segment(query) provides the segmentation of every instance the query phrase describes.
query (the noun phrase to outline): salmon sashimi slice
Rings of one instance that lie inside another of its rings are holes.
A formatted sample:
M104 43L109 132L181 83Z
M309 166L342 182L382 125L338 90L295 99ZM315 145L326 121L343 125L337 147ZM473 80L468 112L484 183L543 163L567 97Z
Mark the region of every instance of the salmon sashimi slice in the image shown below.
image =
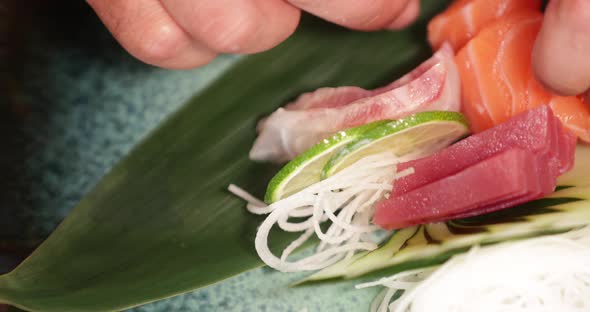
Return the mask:
M450 46L445 45L428 60L407 75L384 87L371 91L353 87L345 87L333 89L323 88L313 93L303 95L297 100L284 108L280 108L259 124L258 128L259 134L250 153L251 160L280 162L290 160L323 139L341 130L380 120L401 118L417 112L439 110L460 111L460 80L454 59L454 54Z
M541 0L457 0L444 11L433 18L428 25L428 39L432 47L436 49L440 47L444 42L449 42L457 52L462 47L481 30L501 17L514 12L522 10L541 10Z
M590 108L577 96L566 97L555 95L544 89L534 76L531 60L531 55L536 37L540 29L543 17L541 13L530 10L523 10L505 16L484 29L474 38L466 44L456 57L456 61L462 81L462 110L470 121L473 132L479 132L501 123L526 110L543 105L549 105L567 129L573 132L582 140L590 143Z
M570 130L576 134L580 139L586 142L590 142L590 106L584 102L581 98L572 96L568 97L558 96L553 96L550 101L549 104L558 118L564 122Z
M462 80L465 84L462 91L462 101L469 104L462 108L471 123L473 131L479 132L507 120L515 112L510 105L497 105L501 103L518 103L512 97L522 97L525 93L526 87L522 85L522 81L510 79L510 77L524 77L528 75L527 66L518 62L527 57L526 53L531 51L536 33L542 21L542 14L534 11L521 11L485 29L465 46L457 55L456 60ZM522 111L527 108L526 101L522 107ZM532 38L533 40L522 40L525 38Z

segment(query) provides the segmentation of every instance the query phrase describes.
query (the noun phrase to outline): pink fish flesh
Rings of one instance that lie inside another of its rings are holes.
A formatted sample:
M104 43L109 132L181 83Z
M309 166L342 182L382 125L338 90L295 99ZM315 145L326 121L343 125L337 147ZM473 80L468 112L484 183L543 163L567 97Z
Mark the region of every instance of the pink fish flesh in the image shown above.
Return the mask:
M325 138L341 130L380 120L397 119L419 112L441 110L460 111L460 81L455 63L452 49L446 44L428 60L403 77L384 87L370 91L355 87L321 88L312 93L303 94L295 101L284 108L280 108L259 124L258 129L259 134L250 152L251 160L281 162L288 161Z
M505 208L537 198L547 194L547 190L543 190L541 178L548 179L552 185L550 192L555 188L556 178L547 176L550 166L546 158L540 157L529 151L515 148L504 151L474 165L456 174L416 189L405 194L385 200L377 204L373 222L383 228L388 229L397 229L424 223L438 222L456 218L482 214Z
M572 169L576 137L564 128L560 122L553 114L551 109L547 106L541 106L519 114L503 123L480 133L473 135L459 142L428 157L414 160L403 163L398 166L399 171L410 167L414 169L415 174L406 176L395 181L395 186L392 192L392 196L400 195L422 186L456 173L463 169L487 158L497 153L513 148L521 148L537 153L548 153L556 171L560 174Z

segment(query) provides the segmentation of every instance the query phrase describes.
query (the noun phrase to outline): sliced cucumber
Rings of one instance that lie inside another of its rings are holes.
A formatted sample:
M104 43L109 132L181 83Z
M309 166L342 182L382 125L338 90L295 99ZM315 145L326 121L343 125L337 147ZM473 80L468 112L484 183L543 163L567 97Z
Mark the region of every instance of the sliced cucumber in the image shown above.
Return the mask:
M338 278L353 278L365 275L371 272L383 270L395 272L402 268L428 266L444 262L454 254L462 252L474 245L479 244L484 245L509 240L520 239L549 234L564 232L579 227L590 224L590 186L565 189L556 193L556 197L543 199L513 208L467 219L456 220L449 222L424 225L398 231L393 234L388 243L372 252L368 252L345 263L338 263L314 274L301 282L307 282Z
M371 252L366 251L358 253L349 259L345 259L333 265L318 272L307 279L296 283L296 285L310 281L315 281L341 277L348 274L351 266L355 267L360 266L373 267L378 266L382 263L387 262L393 254L400 250L407 240L415 236L418 229L418 227L412 227L397 231L387 242L387 243L378 249Z

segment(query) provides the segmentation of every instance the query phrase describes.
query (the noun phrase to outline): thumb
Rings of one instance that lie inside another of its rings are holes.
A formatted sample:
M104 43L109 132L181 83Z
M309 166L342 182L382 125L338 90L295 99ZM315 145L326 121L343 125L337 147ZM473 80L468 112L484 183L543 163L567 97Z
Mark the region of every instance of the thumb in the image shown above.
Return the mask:
M590 0L552 0L547 7L542 27L536 40L532 55L533 69L538 80L549 89L559 94L566 95L573 95L582 93L590 88Z

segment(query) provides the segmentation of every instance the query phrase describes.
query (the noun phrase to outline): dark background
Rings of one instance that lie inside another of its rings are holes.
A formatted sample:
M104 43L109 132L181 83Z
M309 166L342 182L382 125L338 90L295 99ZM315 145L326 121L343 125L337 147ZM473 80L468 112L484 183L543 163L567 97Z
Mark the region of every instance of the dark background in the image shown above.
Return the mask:
M203 69L187 71L169 71L146 65L129 56L117 43L84 1L63 0L59 1L35 1L3 0L0 7L0 273L9 271L51 233L88 190L126 153L164 118L170 114L208 81L237 58L226 55Z

